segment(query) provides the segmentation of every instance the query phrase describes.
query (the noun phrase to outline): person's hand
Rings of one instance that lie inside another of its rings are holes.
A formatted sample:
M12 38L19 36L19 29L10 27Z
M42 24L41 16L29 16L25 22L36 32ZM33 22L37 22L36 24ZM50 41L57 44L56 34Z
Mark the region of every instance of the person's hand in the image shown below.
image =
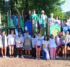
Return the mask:
M46 50L48 50L47 47Z
M48 25L51 26L51 24Z
M36 47L36 45L33 46Z
M21 44L22 44L22 42L18 43Z

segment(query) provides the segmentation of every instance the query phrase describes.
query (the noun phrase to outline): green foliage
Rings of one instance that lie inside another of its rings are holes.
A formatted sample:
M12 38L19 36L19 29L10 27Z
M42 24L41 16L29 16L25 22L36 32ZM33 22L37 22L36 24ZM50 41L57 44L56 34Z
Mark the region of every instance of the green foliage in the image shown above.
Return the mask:
M6 0L0 0L0 5L1 7L0 8L2 12L2 20L5 25L6 21L6 12L9 10L11 10L12 14L13 14L17 15L19 10L20 14L21 13L23 9L24 11L24 13L27 14L29 9L30 10L36 9L37 13L39 12L40 14L42 9L43 10L44 10L46 15L49 17L51 12L52 13L54 14L54 17L59 16L62 18L63 18L63 13L62 12L61 5L65 3L65 0L64 1L58 0L10 0L7 2L4 1ZM64 16L68 17L65 15L64 15Z

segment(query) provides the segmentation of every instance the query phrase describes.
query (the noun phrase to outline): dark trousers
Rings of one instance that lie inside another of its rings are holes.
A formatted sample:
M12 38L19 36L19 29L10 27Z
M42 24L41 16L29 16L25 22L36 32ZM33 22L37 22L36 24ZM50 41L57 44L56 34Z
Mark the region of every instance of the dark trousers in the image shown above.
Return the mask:
M36 48L32 48L32 57L36 57Z

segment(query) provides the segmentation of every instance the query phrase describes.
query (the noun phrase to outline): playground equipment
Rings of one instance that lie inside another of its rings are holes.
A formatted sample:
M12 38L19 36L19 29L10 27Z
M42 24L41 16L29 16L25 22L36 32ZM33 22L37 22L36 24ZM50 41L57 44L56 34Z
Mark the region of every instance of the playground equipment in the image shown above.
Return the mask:
M20 15L18 10L18 16L12 15L11 14L11 9L10 12L8 10L7 15L7 32L10 28L10 30L14 30L16 35L18 35L18 31L22 32L20 33L24 32L24 22L21 16L21 13Z
M10 30L14 30L16 35L18 35L18 31L20 31L22 34L23 32L26 33L26 31L30 31L29 32L30 35L34 35L34 31L35 29L33 31L33 18L31 18L31 20L32 21L28 20L25 22L24 23L23 16L21 16L21 13L20 15L18 10L18 16L13 15L15 14L11 15L11 10L7 12L7 31ZM42 29L42 33L47 33L46 34L42 36L53 34L54 36L58 33L56 32L61 32L61 28L58 24L58 23L51 26L48 25L48 19L47 17L46 29L45 27L45 32L43 32L43 31ZM39 33L39 23L38 26L38 32L36 33ZM22 15L23 15L23 14L22 13ZM7 33L8 35L8 32Z
M58 25L53 25L49 27L49 32L50 36L52 33L54 36L54 38L57 34L57 32L61 32L61 27Z

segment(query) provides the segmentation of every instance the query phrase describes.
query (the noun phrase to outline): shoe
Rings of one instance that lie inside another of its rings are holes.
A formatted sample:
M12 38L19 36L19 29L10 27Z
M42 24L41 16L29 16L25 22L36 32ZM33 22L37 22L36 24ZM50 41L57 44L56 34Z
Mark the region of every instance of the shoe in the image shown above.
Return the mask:
M5 56L4 56L5 58L7 57Z
M65 57L66 58L67 58L66 54Z
M25 58L27 58L27 55L25 55Z
M59 54L58 56L55 57L58 58L59 58Z
M17 55L17 58L19 58L19 55Z
M31 56L27 56L30 58L31 58Z
M64 54L62 57L64 58Z
M40 60L42 58L37 58Z
M35 58L33 57L32 57L33 59Z
M9 57L12 58L11 54Z
M37 56L36 59L38 59Z
M24 58L23 54L21 57L22 58Z
M55 61L55 58L54 59Z
M4 58L4 56L1 57Z

